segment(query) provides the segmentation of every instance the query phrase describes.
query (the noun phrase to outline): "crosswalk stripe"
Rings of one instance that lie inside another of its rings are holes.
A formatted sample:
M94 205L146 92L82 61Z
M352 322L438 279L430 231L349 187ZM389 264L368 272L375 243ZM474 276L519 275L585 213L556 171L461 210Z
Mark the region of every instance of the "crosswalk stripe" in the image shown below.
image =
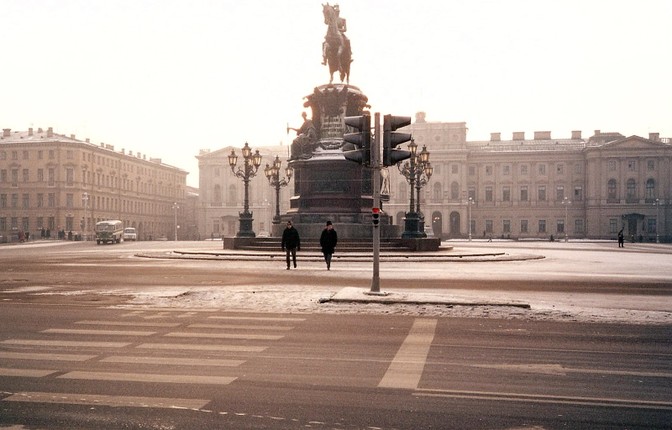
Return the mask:
M96 320L84 320L75 322L75 324L90 325L98 325L121 326L146 327L162 327L167 328L176 327L181 325L181 323L168 323L156 322L134 321L118 321Z
M37 378L44 377L57 372L56 370L32 369L3 368L0 368L0 376L17 377L33 377Z
M399 388L416 389L422 375L431 344L433 340L437 323L437 319L416 319L413 324L408 335L402 344L378 386L386 388Z
M59 361L87 361L97 356L94 355L66 354L42 353L7 352L3 351L0 351L0 358L7 359L30 360Z
M247 325L219 324L191 324L186 327L191 328L221 329L224 330L228 329L239 330L258 330L281 331L288 331L293 329L295 327L289 326L279 326L257 325Z
M77 329L47 329L42 331L42 333L65 334L93 335L125 336L150 336L156 334L156 332L150 331L134 331L130 330L126 331L118 330L109 330Z
M90 380L111 381L147 382L154 383L170 383L193 384L223 385L227 385L234 381L236 377L188 375L180 374L158 374L136 373L120 373L98 372L73 371L56 377L62 379Z
M220 316L214 315L216 316L208 316L208 319L231 320L248 320L263 321L286 322L301 322L305 321L305 318L291 317L260 317L228 316Z
M143 364L168 365L201 366L210 366L233 367L239 366L245 362L245 360L219 359L209 359L197 358L193 359L187 358L161 357L131 356L109 356L100 360L101 362L118 363Z
M242 352L262 352L267 349L267 347L257 346L227 345L212 345L190 344L175 344L147 343L137 345L137 348L148 349L177 350L192 350L215 351Z
M101 406L122 407L163 408L203 409L211 400L197 399L165 398L157 397L112 396L108 395L65 393L27 392L20 392L5 398L1 401L16 402L47 403L58 404L97 405Z
M176 337L199 338L224 339L234 339L257 340L277 340L285 337L281 335L246 334L217 333L201 333L179 332L171 332L164 335L167 337Z
M37 340L15 339L10 339L0 342L1 343L7 345L43 346L54 347L84 347L107 348L121 348L130 345L130 343L124 342L103 342L81 341L57 341Z

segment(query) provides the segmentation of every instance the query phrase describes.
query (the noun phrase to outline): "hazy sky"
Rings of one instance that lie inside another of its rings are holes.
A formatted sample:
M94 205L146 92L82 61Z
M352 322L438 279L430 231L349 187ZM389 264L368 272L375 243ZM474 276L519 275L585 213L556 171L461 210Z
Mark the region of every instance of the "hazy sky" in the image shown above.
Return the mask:
M200 148L215 150L228 145L240 147L247 141L255 147L290 143L295 134L286 135L286 125L299 127L304 98L317 86L328 83L327 67L321 65L321 46L326 30L319 0L0 0L0 128L22 129L54 127L55 132L144 153L190 172L188 185L198 186L197 155ZM428 121L467 122L469 140L486 140L492 132L500 132L505 140L515 131L551 131L553 137L569 137L572 130L582 130L585 138L597 129L647 137L650 131L672 138L672 0L413 0L343 0L338 2L352 43L353 59L350 84L358 86L369 98L372 112L412 116L425 110Z

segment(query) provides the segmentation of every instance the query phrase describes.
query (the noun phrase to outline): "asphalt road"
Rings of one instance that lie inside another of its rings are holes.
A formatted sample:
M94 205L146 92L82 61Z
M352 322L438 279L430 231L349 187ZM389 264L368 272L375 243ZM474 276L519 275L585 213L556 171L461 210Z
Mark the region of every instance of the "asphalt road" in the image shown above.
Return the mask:
M199 429L203 428L324 429L569 429L669 429L672 422L672 326L665 324L606 324L486 318L462 318L354 313L329 314L306 312L231 311L222 306L195 308L132 306L124 296L95 294L98 290L143 288L151 286L212 284L214 278L223 289L250 283L312 285L346 279L351 284L367 286L367 276L359 266L335 267L327 276L318 263L305 264L295 271L264 269L253 262L146 261L132 257L137 250L167 251L175 247L172 243L126 244L103 247L84 244L34 245L0 248L0 347L0 428L31 429ZM445 288L446 278L468 288L550 289L556 292L651 295L663 301L669 300L669 281L651 269L641 280L627 274L630 263L637 267L635 254L620 266L614 280L605 268L596 282L561 271L564 252L548 251L549 259L527 274L507 264L483 273L481 267L438 268L424 262L413 269L383 268L385 282L408 286L408 280L420 276L422 288ZM591 260L598 270L605 260L597 257L598 250L572 250L572 260ZM654 262L661 251L643 252L639 258ZM64 294L88 288L92 294Z

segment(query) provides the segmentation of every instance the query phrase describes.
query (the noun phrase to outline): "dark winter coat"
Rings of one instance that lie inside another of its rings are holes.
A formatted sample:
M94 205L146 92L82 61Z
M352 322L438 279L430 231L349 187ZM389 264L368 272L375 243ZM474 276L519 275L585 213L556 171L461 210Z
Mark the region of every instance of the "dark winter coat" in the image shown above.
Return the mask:
M320 244L322 249L322 253L327 254L333 254L337 243L337 232L333 229L329 229L325 228L322 233L320 239Z
M288 249L295 249L300 250L300 239L298 231L292 226L287 228L283 231L282 241L281 245L283 250Z

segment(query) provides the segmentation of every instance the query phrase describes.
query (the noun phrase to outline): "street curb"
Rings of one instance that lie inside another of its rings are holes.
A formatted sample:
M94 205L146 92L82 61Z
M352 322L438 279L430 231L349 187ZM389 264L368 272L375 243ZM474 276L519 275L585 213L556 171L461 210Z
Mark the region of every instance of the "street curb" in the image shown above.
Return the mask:
M456 306L479 307L513 307L525 309L532 309L528 303L513 301L476 301L460 300L453 297L437 295L438 294L425 294L412 291L372 293L368 290L352 287L345 287L329 298L320 299L320 303L331 303L394 304L429 305L442 305L450 307Z

